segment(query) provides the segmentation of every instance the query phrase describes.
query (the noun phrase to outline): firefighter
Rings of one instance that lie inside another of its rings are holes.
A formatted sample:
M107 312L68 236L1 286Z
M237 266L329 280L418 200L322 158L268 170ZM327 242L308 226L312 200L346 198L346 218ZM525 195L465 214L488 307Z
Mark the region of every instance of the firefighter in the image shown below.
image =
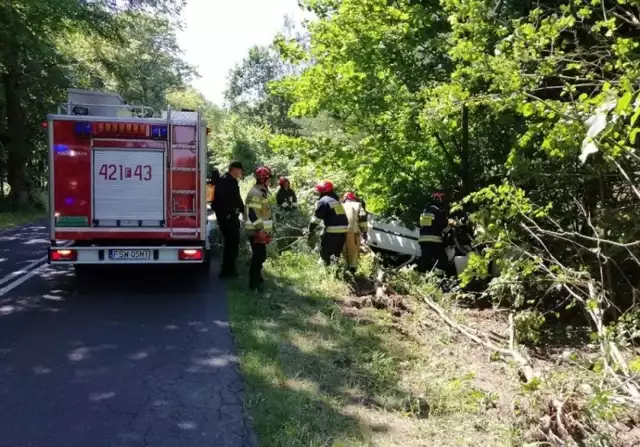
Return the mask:
M332 260L339 259L344 246L348 229L348 221L343 204L340 201L333 189L333 184L329 181L324 180L315 185L315 191L319 196L315 211L308 229L309 237L310 242L314 230L321 221L324 223L325 229L321 240L320 251L321 259L327 266L331 264Z
M252 251L252 257L250 262L249 283L250 290L255 290L262 291L264 282L262 275L262 268L267 256L267 246L271 240L271 233L273 224L270 206L268 202L269 186L272 174L271 170L267 167L261 166L254 171L254 175L256 183L246 196L246 205L245 228L249 237Z
M276 194L276 202L279 207L283 210L288 211L292 211L298 208L297 198L295 192L291 189L289 180L285 177L280 177L279 182L280 187Z
M228 171L217 181L216 186L215 194L212 207L215 212L219 228L224 240L223 259L220 274L221 278L237 277L236 264L239 249L240 237L240 227L239 216L244 209L244 204L241 197L238 181L242 176L243 170L242 162L234 161L229 166Z
M421 250L421 255L418 270L423 273L431 270L435 267L446 271L448 262L443 241L443 233L446 228L448 223L444 208L444 200L445 196L443 192L439 191L433 193L431 204L424 209L420 217L420 233L419 242Z
M352 192L348 192L343 195L342 200L348 221L348 232L346 235L346 240L343 251L349 270L355 274L357 270L361 244L361 237L365 242L368 237L368 229L367 214L362 203L356 195Z

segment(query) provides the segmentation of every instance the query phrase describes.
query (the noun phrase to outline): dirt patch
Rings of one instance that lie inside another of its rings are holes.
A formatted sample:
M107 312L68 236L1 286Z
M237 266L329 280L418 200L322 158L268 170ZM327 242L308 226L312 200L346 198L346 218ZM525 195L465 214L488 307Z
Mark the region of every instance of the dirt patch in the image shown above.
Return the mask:
M616 440L618 444L618 447L640 447L640 413L634 417L630 418L627 420L619 423L615 426L617 435Z
M388 297L380 297L373 295L369 295L367 296L363 296L345 297L341 303L342 310L348 314L352 314L354 313L352 309L374 308L380 310L387 310L394 316L399 317L412 312L408 299L399 295Z

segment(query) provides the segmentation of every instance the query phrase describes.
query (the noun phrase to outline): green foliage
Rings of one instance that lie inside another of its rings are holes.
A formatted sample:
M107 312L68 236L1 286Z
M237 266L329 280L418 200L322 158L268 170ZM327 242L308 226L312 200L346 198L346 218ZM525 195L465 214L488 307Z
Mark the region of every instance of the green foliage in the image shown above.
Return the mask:
M538 311L524 310L526 311L518 312L514 317L514 321L516 337L519 342L530 342L537 345L540 341L540 330L545 321L544 315Z
M271 83L285 76L287 67L277 53L270 48L256 46L250 49L247 57L239 64L232 69L229 76L229 85L225 95L232 112L241 113L254 125L267 126L271 129L280 133L294 135L299 127L288 115L290 100L280 91L271 88Z
M168 89L182 88L193 72L181 59L175 36L175 17L183 6L183 0L139 0L124 2L63 0L52 2L44 0L18 0L0 3L0 164L3 180L9 183L11 199L22 203L35 200L37 185L44 183L47 166L45 133L41 131L40 124L46 114L56 110L56 104L65 100L65 89L69 87L82 87L112 90L121 93L127 100L158 108L166 104L165 93Z

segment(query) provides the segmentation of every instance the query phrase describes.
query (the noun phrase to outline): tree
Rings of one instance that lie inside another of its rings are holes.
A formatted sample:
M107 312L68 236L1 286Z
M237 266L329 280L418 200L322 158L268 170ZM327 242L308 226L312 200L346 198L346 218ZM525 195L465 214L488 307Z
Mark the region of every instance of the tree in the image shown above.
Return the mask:
M64 90L74 80L69 71L71 56L60 51L58 44L64 35L81 33L90 39L99 38L121 42L121 50L126 47L126 27L122 27L119 18L128 11L149 10L166 17L176 13L182 7L182 1L164 0L147 0L129 1L123 4L105 0L96 2L79 2L75 0L63 0L52 2L41 0L20 0L0 3L0 41L4 42L0 50L0 95L3 99L0 103L0 133L6 141L6 170L12 198L21 203L28 201L31 189L32 177L28 169L43 165L35 159L42 159L42 154L36 152L37 147L43 149L43 134L38 128L42 118L53 106L63 98Z
M640 253L639 248L640 160L636 152L640 149L640 13L636 2L624 0L574 0L526 2L511 0L307 0L302 3L318 17L307 25L311 44L307 49L290 39L277 38L277 49L292 62L308 62L302 73L283 77L273 84L278 94L292 100L291 116L308 120L299 135L272 135L270 144L277 151L347 172L375 211L399 214L414 222L431 189L440 186L461 192L454 196L470 208L489 248L472 260L469 273L485 274L488 260L495 260L504 268L501 278L492 282L488 294L518 310L532 305L554 318L578 304L592 323L594 339L600 343L608 377L640 403L640 389L618 349L614 334L633 331L640 311ZM606 327L622 314L626 317Z
M292 103L287 97L270 88L271 82L282 78L287 72L287 67L280 58L277 52L270 48L257 46L250 49L247 57L239 64L231 70L229 77L229 85L224 97L229 104L230 110L236 113L241 113L257 124L270 126L275 132L290 134L295 134L299 127L287 114Z

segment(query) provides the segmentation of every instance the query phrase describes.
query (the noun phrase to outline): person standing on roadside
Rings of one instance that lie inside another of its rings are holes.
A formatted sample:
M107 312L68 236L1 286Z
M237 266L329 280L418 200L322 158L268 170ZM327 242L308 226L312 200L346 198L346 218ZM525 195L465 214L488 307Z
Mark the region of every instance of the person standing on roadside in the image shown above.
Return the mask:
M249 289L262 292L264 287L264 280L262 274L263 265L267 257L267 246L271 241L271 232L273 228L273 224L271 210L269 203L269 190L272 174L271 169L265 166L260 166L254 171L255 185L248 193L245 201L246 207L245 229L249 238L252 251L252 257L250 262L249 281Z
M367 240L368 236L368 227L367 214L361 200L356 195L354 192L348 192L343 195L342 201L346 214L348 222L348 231L346 235L346 240L343 251L349 270L353 275L357 271L361 246L361 239Z
M445 195L443 191L438 190L431 195L431 203L426 206L420 216L419 227L419 243L421 250L421 255L418 265L418 272L425 273L437 268L446 272L448 262L443 241L443 235L448 223L444 205Z
M316 184L314 190L320 196L317 204L308 229L308 241L310 242L316 227L323 221L325 229L320 244L320 256L325 265L328 266L339 259L344 246L348 229L348 220L342 203L334 191L332 182L325 180Z
M280 187L276 194L276 202L279 207L283 210L288 211L292 211L298 208L297 198L295 192L291 188L289 180L285 177L280 177L279 182Z
M234 161L229 165L228 171L217 181L215 195L212 208L215 212L219 228L224 240L223 259L220 274L221 278L237 277L236 263L239 251L240 235L240 225L239 216L244 210L244 204L240 194L240 190L238 180L242 178L243 168L242 162Z

